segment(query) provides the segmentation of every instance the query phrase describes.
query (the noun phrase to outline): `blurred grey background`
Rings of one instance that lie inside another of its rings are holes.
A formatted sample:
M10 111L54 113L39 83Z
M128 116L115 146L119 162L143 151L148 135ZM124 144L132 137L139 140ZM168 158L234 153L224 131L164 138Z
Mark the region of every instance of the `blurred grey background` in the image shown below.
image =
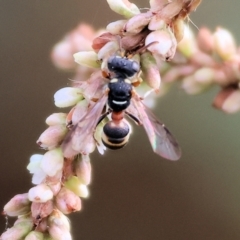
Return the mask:
M199 96L187 96L177 85L164 97L159 100L156 113L178 138L183 151L183 158L175 163L162 159L153 153L144 130L138 127L126 148L116 152L109 151L103 157L96 153L91 156L93 169L93 180L90 186L90 198L83 201L83 211L71 215L73 239L102 240L191 240L235 240L240 239L240 129L239 114L227 115L211 107L211 102L218 89L213 89ZM68 0L0 0L0 39L1 47L0 62L1 69L0 92L0 128L1 156L0 179L1 191L0 204L1 208L14 194L26 192L31 186L31 177L26 169L31 154L41 152L35 144L36 139L45 128L45 118L52 113L59 111L53 104L53 94L59 89L67 85L73 74L61 72L54 67L49 56L52 46L81 21L89 23L97 27L103 27L111 21L121 18L110 10L105 0L90 0L86 1ZM199 27L206 25L213 30L219 25L230 29L234 34L238 42L240 42L239 24L240 20L240 1L234 0L204 0L196 12L191 15L192 21ZM134 1L141 7L148 7L148 1ZM0 230L4 230L5 218L0 216Z

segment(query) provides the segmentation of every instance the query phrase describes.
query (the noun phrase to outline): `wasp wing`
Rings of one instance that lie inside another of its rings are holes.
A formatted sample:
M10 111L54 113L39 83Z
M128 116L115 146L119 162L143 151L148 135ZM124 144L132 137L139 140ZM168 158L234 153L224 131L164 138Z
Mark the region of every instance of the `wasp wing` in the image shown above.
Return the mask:
M86 154L90 153L95 146L96 144L94 137L94 133L96 126L98 123L99 119L102 114L103 109L107 101L107 94L105 93L98 101L90 106L86 113L77 124L75 124L67 135L61 146L62 148L64 157L70 158L80 153L82 154Z
M131 104L127 110L127 112L128 112L141 121L150 141L152 147L154 152L159 155L167 159L172 160L178 160L181 156L181 150L177 142L177 141L163 123L158 120L156 116L152 113L152 111L145 106L139 98L133 96L131 100Z

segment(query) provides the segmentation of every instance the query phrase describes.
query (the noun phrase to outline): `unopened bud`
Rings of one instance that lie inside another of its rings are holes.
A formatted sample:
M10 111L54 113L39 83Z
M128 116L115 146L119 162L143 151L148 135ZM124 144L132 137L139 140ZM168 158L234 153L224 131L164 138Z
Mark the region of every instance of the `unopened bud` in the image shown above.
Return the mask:
M73 55L75 62L83 66L85 66L93 68L100 68L100 63L98 62L98 58L97 54L93 51L82 51L77 53L76 53Z
M191 76L185 77L182 82L182 88L189 94L198 94L202 92L208 87L209 87L209 84L203 84L194 80L194 76L193 75Z
M63 187L57 195L56 198L55 202L56 206L62 213L67 214L72 213L70 212L80 211L81 207L81 200L79 196L78 196L70 190L64 187Z
M233 58L236 54L237 50L236 46L235 41L232 35L228 30L218 27L216 31L213 35L214 39L214 47L217 54L224 60L229 60Z
M63 160L64 162L62 151L60 148L56 148L54 149L49 151L44 154L41 163L41 167L44 172L49 176L53 176L57 174L58 172L62 170L63 166Z
M131 3L127 0L107 0L108 3L111 9L115 12L127 18L130 18L138 14L140 14L140 10L139 9L135 4Z
M82 184L78 178L79 177L73 176L67 180L64 184L65 187L74 192L77 196L85 198L88 197L89 193L86 185Z
M49 187L47 185L43 184L40 184L30 189L28 193L28 197L30 201L34 202L38 202L43 203L48 201L52 199L53 197L53 193Z
M92 48L93 48L95 52L98 52L104 45L110 41L112 41L116 40L116 36L109 32L104 32L106 33L103 33L99 36L94 39L92 44Z
M229 88L225 88L227 89L223 89L215 98L213 103L214 107L215 107L222 110L227 113L235 113L239 111L240 109L240 91L239 89Z
M42 133L37 141L37 143L41 148L45 149L50 150L56 147L61 143L67 132L67 129L65 125L56 125L48 127L43 133Z
M8 229L3 233L0 237L1 240L18 240L22 239L31 231L33 227L33 223L32 221L28 219L24 219L23 221L20 221L14 224L14 226Z
M203 67L205 68L201 68L196 71L193 76L193 80L199 83L206 85L206 86L212 83L215 75L214 75L215 73L213 69L211 68Z
M34 217L34 222L37 223L42 219L48 216L52 213L54 206L53 201L48 201L43 203L37 202L33 202L31 206L31 211L33 219Z
M66 118L67 114L65 113L54 113L52 114L47 118L45 122L46 122L46 124L50 126L62 124L65 124L66 120Z
M148 12L138 14L135 16L129 19L125 25L123 29L123 32L126 34L136 34L140 32L147 26L151 19L153 15L152 12L148 11Z
M9 216L16 216L23 215L29 212L30 210L30 202L28 198L28 193L23 193L25 194L19 194L13 197L4 207L4 213L8 215Z
M24 240L44 240L45 239L43 233L36 231L31 231L25 238Z
M171 60L173 57L176 51L177 44L176 40L174 36L170 30L165 29L163 30L158 30L151 33L147 36L145 43L145 45L149 45L148 50L153 53L157 55L162 57L165 60Z
M61 108L65 107L69 107L74 105L83 99L83 96L81 90L77 88L70 87L66 87L59 90L54 94L54 98L55 104L56 106Z
M106 26L106 30L112 34L116 35L115 34L119 35L122 34L123 29L127 21L128 20L117 20L119 21L112 22Z
M214 46L214 40L213 35L210 31L210 30L204 27L199 29L197 37L197 42L200 49L206 53L212 53Z
M152 88L156 90L159 90L161 81L160 73L155 59L150 52L145 52L145 53L141 55L141 67L144 77L145 82Z
M70 232L70 226L69 221L66 216L59 211L55 209L48 219L48 223L49 227L48 230L51 237L55 240L71 240L72 238Z
M184 31L184 36L182 40L178 43L178 49L184 56L188 58L192 56L197 50L196 42L194 36L193 32L189 29L191 28L185 26Z
M119 44L115 41L110 41L107 43L99 50L98 55L97 55L99 60L102 60L107 58L115 54L119 48Z
M82 184L87 185L90 183L91 179L91 166L90 159L88 155L82 155L81 158L77 158L74 167L75 165L75 172L77 176Z
M166 28L166 22L161 18L160 17L160 16L156 14L157 15L155 15L152 17L150 23L149 21L148 29L154 31L159 30L163 30L161 29Z
M52 51L51 56L52 60L56 67L66 70L70 69L74 69L77 65L78 64L74 63L72 56L73 51L73 47L70 41L61 41L55 45Z

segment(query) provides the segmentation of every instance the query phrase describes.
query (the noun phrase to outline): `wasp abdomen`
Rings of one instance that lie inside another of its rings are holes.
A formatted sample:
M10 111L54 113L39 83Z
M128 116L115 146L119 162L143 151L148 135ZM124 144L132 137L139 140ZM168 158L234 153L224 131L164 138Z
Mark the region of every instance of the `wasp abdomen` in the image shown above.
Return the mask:
M105 124L104 129L103 127L102 140L103 144L108 148L114 150L124 147L128 141L130 133L130 127L128 123L128 122L123 120L116 124L115 122L111 121Z

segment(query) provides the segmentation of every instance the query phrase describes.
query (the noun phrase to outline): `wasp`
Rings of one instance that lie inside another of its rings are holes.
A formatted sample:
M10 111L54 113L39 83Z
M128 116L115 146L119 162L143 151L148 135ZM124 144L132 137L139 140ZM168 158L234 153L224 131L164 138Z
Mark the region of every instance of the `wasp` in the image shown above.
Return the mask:
M141 98L134 89L133 83L130 79L140 72L140 67L139 63L126 57L113 56L108 59L107 66L110 73L109 76L109 80L102 95L86 112L79 122L73 126L62 145L63 153L65 157L72 157L72 155L80 153L84 154L83 147L83 143L94 139L94 132L98 124L110 114L111 120L104 124L102 135L102 141L105 146L110 149L119 149L126 145L128 141L130 133L130 126L128 122L125 118L125 114L129 117L138 125L143 125L148 137L154 152L164 158L171 160L178 160L181 155L181 150L176 140L170 132L143 103Z

